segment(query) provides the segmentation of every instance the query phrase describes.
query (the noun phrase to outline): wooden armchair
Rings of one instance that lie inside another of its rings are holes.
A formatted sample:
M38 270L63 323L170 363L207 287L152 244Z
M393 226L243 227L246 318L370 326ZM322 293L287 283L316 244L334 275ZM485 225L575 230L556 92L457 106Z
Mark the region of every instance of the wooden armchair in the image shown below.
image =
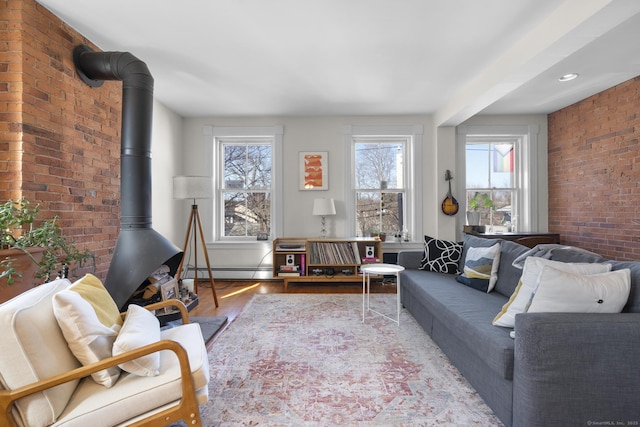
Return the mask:
M84 366L75 361L70 365L69 350L56 323L51 306L51 297L59 290L69 286L69 282L63 279L37 287L0 306L0 340L4 349L0 354L0 379L2 387L0 391L0 425L21 426L112 426L116 425L139 426L163 426L182 419L190 426L202 426L199 405L208 401L208 363L205 344L198 324L190 324L186 307L178 300L165 301L147 306L147 310L155 310L169 306L177 307L181 313L183 325L163 331L160 341ZM138 376L124 372L110 389L98 384L90 378L91 374L155 352L160 352L161 366L159 376ZM12 355L8 348L19 348L24 357Z

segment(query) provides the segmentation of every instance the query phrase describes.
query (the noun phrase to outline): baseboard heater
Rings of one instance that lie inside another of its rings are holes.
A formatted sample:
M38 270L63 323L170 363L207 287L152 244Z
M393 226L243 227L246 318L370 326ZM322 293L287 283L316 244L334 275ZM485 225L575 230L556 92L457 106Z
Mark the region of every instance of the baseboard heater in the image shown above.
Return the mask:
M212 267L211 269L214 280L219 279L236 279L240 280L267 279L273 279L272 268L268 266L259 268L251 267ZM204 278L208 278L206 268L198 268L198 277L202 279ZM186 278L193 278L193 269L189 268Z

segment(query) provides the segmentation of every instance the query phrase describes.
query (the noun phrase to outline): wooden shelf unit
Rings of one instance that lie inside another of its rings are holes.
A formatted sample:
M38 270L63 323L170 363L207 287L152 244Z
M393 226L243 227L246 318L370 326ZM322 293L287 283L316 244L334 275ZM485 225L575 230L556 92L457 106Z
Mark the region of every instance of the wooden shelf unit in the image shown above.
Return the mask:
M272 274L274 278L282 279L286 291L290 282L298 283L309 282L355 282L363 280L359 269L362 264L382 262L382 241L369 238L330 239L310 238L278 238L273 241L273 260ZM372 248L373 256L367 258L367 247ZM287 259L289 259L289 270L287 270Z

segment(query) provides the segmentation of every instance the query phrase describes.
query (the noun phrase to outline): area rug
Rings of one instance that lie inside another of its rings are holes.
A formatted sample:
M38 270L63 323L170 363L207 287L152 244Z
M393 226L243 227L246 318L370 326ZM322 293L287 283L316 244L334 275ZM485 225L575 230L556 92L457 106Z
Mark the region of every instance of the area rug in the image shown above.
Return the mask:
M209 354L211 378L209 403L201 408L204 426L430 426L434 425L465 426L498 426L502 425L474 390L408 313L402 311L399 326L386 318L370 314L362 322L362 297L354 294L270 294L254 296L239 316L216 339ZM372 301L378 311L391 313L395 308L395 294L377 294Z

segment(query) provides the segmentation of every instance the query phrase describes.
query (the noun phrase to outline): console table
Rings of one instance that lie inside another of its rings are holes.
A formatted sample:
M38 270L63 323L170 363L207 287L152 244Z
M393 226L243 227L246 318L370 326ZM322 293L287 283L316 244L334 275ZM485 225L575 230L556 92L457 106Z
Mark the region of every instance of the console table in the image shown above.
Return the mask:
M526 232L484 233L473 231L465 231L465 233L480 237L492 239L500 239L513 241L528 247L532 248L539 244L560 244L560 235L556 233Z

